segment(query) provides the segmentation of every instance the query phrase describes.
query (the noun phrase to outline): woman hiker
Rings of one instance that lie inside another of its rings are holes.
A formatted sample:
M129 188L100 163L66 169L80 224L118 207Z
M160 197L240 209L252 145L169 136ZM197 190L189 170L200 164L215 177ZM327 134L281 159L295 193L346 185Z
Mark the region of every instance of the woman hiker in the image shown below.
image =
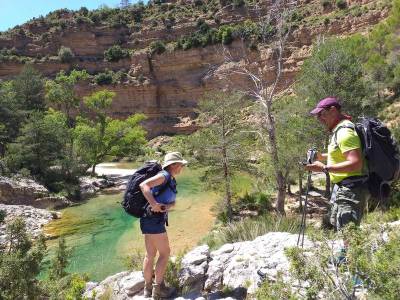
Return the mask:
M140 228L145 237L145 243L146 253L143 265L143 272L145 281L144 296L156 299L171 297L175 291L171 288L167 287L164 282L164 276L170 254L170 247L165 225L168 224L168 211L175 205L176 193L176 183L175 178L187 163L179 152L166 153L162 166L163 170L156 175L146 180L140 184L140 188L149 205L144 216L140 220ZM154 270L155 282L152 282L154 261L158 251L159 256Z

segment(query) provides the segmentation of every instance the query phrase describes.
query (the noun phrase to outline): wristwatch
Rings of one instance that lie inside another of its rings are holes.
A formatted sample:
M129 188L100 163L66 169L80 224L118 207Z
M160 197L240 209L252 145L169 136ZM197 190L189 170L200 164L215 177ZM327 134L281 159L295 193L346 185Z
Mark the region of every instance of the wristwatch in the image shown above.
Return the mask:
M329 167L326 165L324 165L323 170L324 173L327 174L329 173Z

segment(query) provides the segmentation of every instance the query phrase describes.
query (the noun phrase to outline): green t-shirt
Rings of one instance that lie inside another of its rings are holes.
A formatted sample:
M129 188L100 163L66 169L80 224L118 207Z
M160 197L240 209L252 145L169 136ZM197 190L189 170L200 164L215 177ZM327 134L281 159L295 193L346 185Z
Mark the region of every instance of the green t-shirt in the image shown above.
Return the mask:
M342 154L351 150L357 149L361 149L361 144L360 139L357 134L355 130L351 128L340 128L338 127L350 125L354 127L354 124L348 120L343 120L338 123L332 132L332 136L330 142L328 146L328 156L327 161L328 165L332 165L346 161L346 157ZM362 169L358 171L348 172L334 173L336 172L330 172L330 178L333 183L337 183L348 177L352 176L356 176L363 175ZM335 142L335 132L337 137Z

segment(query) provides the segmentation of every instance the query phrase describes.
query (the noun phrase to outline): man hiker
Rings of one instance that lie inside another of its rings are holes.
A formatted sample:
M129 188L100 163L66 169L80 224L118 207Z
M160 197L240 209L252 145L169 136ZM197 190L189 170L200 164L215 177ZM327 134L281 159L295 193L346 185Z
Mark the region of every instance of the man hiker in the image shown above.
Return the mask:
M331 135L327 153L317 153L316 157L316 161L305 166L307 170L315 172L322 172L329 174L331 181L334 185L331 198L331 204L330 221L337 231L352 221L359 226L362 217L364 208L369 196L369 192L366 182L367 180L366 169L364 165L360 139L356 133L355 126L351 121L351 117L341 112L341 105L336 97L329 97L320 101L317 105L310 113L314 116L330 131Z

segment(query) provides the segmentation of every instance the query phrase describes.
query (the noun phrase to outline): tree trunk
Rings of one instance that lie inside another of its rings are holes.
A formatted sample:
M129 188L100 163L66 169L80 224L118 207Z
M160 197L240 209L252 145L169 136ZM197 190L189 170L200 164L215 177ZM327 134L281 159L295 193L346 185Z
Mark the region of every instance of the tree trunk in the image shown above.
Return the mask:
M95 176L96 175L95 170L95 166L96 168L97 163L94 163L92 167L91 176Z
M285 208L284 208L286 192L286 180L281 171L278 171L277 175L276 176L277 186L278 192L276 200L276 204L275 207L279 215L285 216Z

